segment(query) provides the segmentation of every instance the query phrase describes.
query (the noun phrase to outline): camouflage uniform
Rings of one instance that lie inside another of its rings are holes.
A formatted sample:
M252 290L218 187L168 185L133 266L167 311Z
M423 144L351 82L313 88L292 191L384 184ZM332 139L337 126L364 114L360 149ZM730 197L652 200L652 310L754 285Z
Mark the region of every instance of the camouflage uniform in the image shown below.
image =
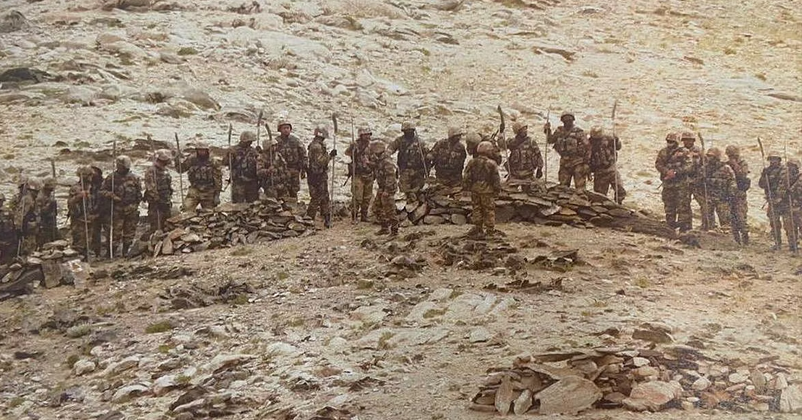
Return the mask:
M104 181L101 190L104 197L113 201L113 211L111 219L114 237L109 239L115 250L115 256L120 244L122 247L122 255L126 254L135 237L139 216L139 204L142 200L142 192L140 178L130 172L130 158L120 155L117 159L117 170L108 176ZM112 182L114 186L112 191Z
M692 166L688 149L678 147L678 136L672 133L667 138L669 145L659 152L655 162L655 167L660 174L660 178L662 182L662 200L664 204L666 222L669 227L683 231L689 231L692 227L692 213L690 203L690 195L689 176L692 172Z
M728 146L726 150L728 157L727 163L734 172L736 184L736 190L733 194L730 205L732 233L737 243L741 244L748 245L749 241L749 237L747 221L747 192L751 185L751 181L749 178L749 168L747 163L744 159L740 157L738 149L733 146Z
M705 197L705 178L703 168L703 162L707 161L701 148L694 145L692 140L695 140L695 135L692 133L682 133L682 141L690 154L692 165L692 172L689 178L689 184L691 197L699 205L701 217L701 224L700 229L705 230L712 228L715 224L708 218L709 212L706 208Z
M492 143L484 142L478 146L482 152L468 163L463 178L463 191L471 191L472 209L472 222L475 226L470 233L477 235L483 233L483 227L491 234L495 232L495 198L501 190L501 180L496 162L486 155L492 155Z
M276 150L286 163L286 171L283 176L285 183L283 200L290 202L297 202L298 196L300 189L300 179L306 178L307 164L307 152L298 138L292 135L285 137L278 136Z
M176 156L175 165L179 173L188 173L189 185L186 197L184 201L185 211L195 211L199 204L204 209L211 209L220 203L220 193L222 189L222 166L219 161L212 158L209 154L208 147L204 144L200 144L196 149L195 155L188 158L182 161L180 156Z
M395 194L398 190L398 170L391 157L384 149L384 143L377 141L381 145L371 145L371 151L376 153L375 175L377 184L377 218L382 227L378 234L390 233L395 236L398 232L398 219L396 214L395 201Z
M256 138L255 134L251 132L243 132L240 138L240 143L233 147L226 156L225 164L229 166L232 190L231 201L234 203L250 203L259 200L259 181L257 173L257 163L259 159L259 153L250 145Z
M721 161L721 151L716 148L711 148L707 153L706 174L706 180L708 192L707 219L709 224L709 228L715 228L716 214L720 224L723 228L729 226L731 221L730 204L737 190L735 174L731 167Z
M17 241L13 214L8 210L4 208L5 196L0 192L0 265L8 264L12 261L16 254L16 249Z
M164 152L152 165L145 173L144 180L144 199L148 205L148 219L150 228L149 233L155 232L158 230L164 231L166 228L166 221L171 217L172 203L172 197L173 193L171 176L165 165L172 159Z
M784 174L785 167L777 157L776 163L772 162L761 174L758 185L764 190L765 196L768 204L767 209L767 216L769 219L772 232L772 236L775 242L775 249L779 249L782 243L782 217L787 211L787 203L782 200L778 200L778 194L781 180ZM786 234L790 233L788 225L786 227ZM774 156L769 156L770 161Z
M286 190L288 182L284 179L288 172L286 161L280 153L276 151L276 145L274 141L272 144L266 143L263 147L259 155L259 159L257 162L257 172L260 185L267 197L276 198L286 198L288 194Z
M517 122L513 127L516 137L511 140L508 145L509 149L509 155L507 163L508 171L510 180L514 181L518 180L523 181L535 181L535 178L541 178L544 164L543 157L539 148L536 142L528 136L525 126ZM525 192L531 190L531 186L525 186L523 189Z
M794 207L794 202L799 200L793 196L793 191L799 188L793 183L798 179L800 174L798 161L791 159L784 167L779 176L779 183L777 187L776 193L773 197L780 214L779 216L781 220L785 230L789 245L789 249L793 251L797 251L799 226L796 222Z
M460 141L462 133L457 130L451 129L449 134L449 138L436 142L432 149L427 155L427 159L431 166L435 168L437 180L443 185L449 187L456 187L462 185L462 174L464 167L467 153L465 148Z
M52 242L58 240L57 215L58 211L57 204L54 193L56 182L54 178L46 178L43 183L43 187L36 199L36 205L38 208L41 222L39 232L37 239L37 245L40 247L46 243Z
M86 167L84 168L79 168L77 174L81 179L70 188L69 195L67 202L70 222L70 231L72 239L72 248L82 253L89 247L94 247L93 244L87 244L87 229L90 233L95 231L97 199L97 195L94 184L92 182L93 172L91 168ZM99 253L99 245L96 252Z
M352 158L353 165L349 165L349 174L353 169L355 172L352 176L352 195L354 202L353 208L354 218L359 215L362 221L367 221L367 217L372 197L373 184L375 180L371 163L371 156L368 142L357 140L355 153L354 157L354 144L350 145L344 154Z
M626 191L623 186L621 178L616 166L616 153L622 146L620 139L616 136L605 135L600 128L594 127L589 138L590 144L590 150L589 167L594 179L594 191L598 193L606 196L610 187L614 188L618 203L621 204L626 196Z
M547 133L548 144L552 144L554 149L560 156L560 164L558 174L558 179L560 184L566 186L570 186L572 178L576 189L584 189L589 175L589 168L590 146L583 130L577 127L572 125L569 129L564 126L559 127L552 133ZM573 123L573 115L565 112L561 118L565 124L566 117L570 116Z
M787 192L790 196L791 201L793 222L796 234L796 240L798 241L800 233L802 233L802 174L798 174L795 178L791 178L790 181L791 185Z
M90 233L91 237L90 244L96 256L101 256L103 245L103 231L107 239L109 237L110 225L110 200L102 196L100 192L104 180L102 170L95 166L91 166L93 174L91 180L92 185L90 189L94 205L92 210L90 210L95 218L93 223L90 227Z
M36 250L41 221L39 212L39 208L36 204L36 199L38 195L41 183L37 180L28 180L25 188L23 189L25 194L20 196L17 200L14 220L14 224L17 228L17 236L20 243L20 255L28 255Z
M405 134L393 140L387 147L387 153L391 155L397 152L397 165L399 169L399 190L404 193L408 201L417 201L417 194L424 187L428 169L424 157L428 155L428 150L423 142L416 134L414 124L407 122L402 125L402 130Z
M308 173L307 182L311 199L306 215L314 219L318 210L322 214L326 226L330 226L330 200L328 188L328 177L329 165L332 155L326 151L324 140L327 134L324 130L318 129L314 138L308 147L308 160L309 164L307 170ZM335 155L336 151L332 150Z

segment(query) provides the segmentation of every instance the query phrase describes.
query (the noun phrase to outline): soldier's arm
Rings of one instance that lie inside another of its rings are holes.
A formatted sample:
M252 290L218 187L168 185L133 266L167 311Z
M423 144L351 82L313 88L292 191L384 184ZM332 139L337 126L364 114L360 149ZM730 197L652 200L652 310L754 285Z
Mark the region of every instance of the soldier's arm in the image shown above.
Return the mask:
M492 186L495 194L498 194L501 190L501 180L498 166L493 163L490 173L490 183Z
M353 150L354 146L353 143L349 145L345 152L345 155L349 157L353 157Z
M303 146L300 141L299 141L297 146L299 155L301 162L301 171L306 172L309 166L309 163L306 149Z
M222 165L217 161L213 161L213 175L215 191L218 192L222 191L223 185L222 180L223 176L222 172Z
M767 189L767 170L764 170L761 174L758 184L760 188L765 189Z
M389 155L391 155L395 153L399 148L400 142L400 138L395 138L394 140L390 142L387 146L387 151Z
M621 150L622 146L622 144L619 137L617 136L613 136L614 139L615 149L617 151Z
M658 154L656 159L655 162L655 169L662 175L666 173L668 169L666 165L665 158L665 154L663 150L661 150Z

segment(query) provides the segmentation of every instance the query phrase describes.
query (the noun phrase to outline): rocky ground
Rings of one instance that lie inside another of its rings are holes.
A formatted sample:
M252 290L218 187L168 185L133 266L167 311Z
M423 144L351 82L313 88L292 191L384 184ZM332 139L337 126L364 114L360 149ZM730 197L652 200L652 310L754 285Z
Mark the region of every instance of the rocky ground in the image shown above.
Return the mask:
M478 419L492 415L467 410L490 368L510 367L516 355L601 346L650 346L631 335L644 321L668 325L676 344L691 345L736 372L770 358L788 372L788 383L801 383L799 260L765 251L769 244L760 235L749 250L725 246L728 236L709 236L700 251L663 239L608 230L505 225L509 237L486 250L459 238L465 227L409 228L414 237L383 243L366 227L342 224L311 236L152 260L93 265L93 279L85 288L59 287L2 302L0 405L7 418L189 418L228 414L237 418L317 418ZM258 10L241 1L10 1L3 2L0 41L1 68L26 67L38 70L38 83L2 82L0 93L0 191L10 193L18 174L47 175L54 157L61 183L70 183L75 165L94 159L109 170L112 144L134 156L139 171L146 163L146 134L170 144L176 131L185 146L198 137L224 148L229 122L237 133L254 127L259 109L272 121L288 114L302 138L334 112L341 116L336 148L343 150L352 124L370 123L377 137L397 136L401 120L417 119L421 136L430 142L444 136L447 123L460 122L473 129L494 130L497 103L513 118L539 125L548 114L555 125L560 111L574 109L583 128L600 123L611 129L610 109L617 98L616 129L626 144L620 162L633 207L660 212L653 158L668 130L699 129L709 145L740 144L756 176L761 165L755 139L762 136L772 148L799 156L798 124L802 111L798 55L802 9L793 3L764 0L735 5L726 1L414 1L330 0L319 2L262 2ZM766 418L758 406L738 403L717 408L670 409L649 418ZM750 197L752 225L765 230L761 196L755 190ZM580 418L646 418L623 410L590 410ZM576 249L581 262L538 258ZM550 153L550 178L556 175L557 158ZM24 18L4 18L13 9Z

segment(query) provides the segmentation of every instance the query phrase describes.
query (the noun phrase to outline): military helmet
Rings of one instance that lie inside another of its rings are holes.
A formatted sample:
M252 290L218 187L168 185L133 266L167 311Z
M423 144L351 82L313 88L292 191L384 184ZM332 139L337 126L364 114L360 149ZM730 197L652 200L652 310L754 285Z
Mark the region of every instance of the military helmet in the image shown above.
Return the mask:
M671 143L671 142L676 143L678 143L680 137L678 133L672 132L666 135L665 141Z
M290 127L292 130L292 124L286 119L282 119L278 121L277 128L279 131L281 128L281 127L286 125Z
M458 126L450 126L448 129L448 138L450 138L463 135L465 130L462 127Z
M683 142L687 140L690 141L694 141L696 140L696 136L694 133L690 132L683 132L681 135L681 139Z
M561 120L562 120L566 117L570 117L571 119L575 119L575 117L574 112L570 111L565 111L561 114L560 119Z
M132 163L131 158L125 155L119 155L116 160L116 164L127 169L130 169Z
M210 148L208 143L204 141L199 140L195 142L195 146L194 146L196 150L203 149L203 150L207 150Z
M795 166L798 170L801 166L800 167L800 162L798 159L792 158L787 161L787 165L790 166Z
M473 147L477 147L480 142L481 144L482 138L480 134L475 132L471 132L466 135L465 139L466 143L469 148Z
M740 152L739 148L738 147L733 145L730 145L726 147L725 151L726 155L731 156L739 156Z
M710 157L714 157L720 159L721 159L722 155L722 153L720 149L716 147L712 147L706 151L706 156Z
M416 126L414 122L412 121L406 121L402 123L401 129L402 131L415 130L416 128Z
M589 133L591 137L600 137L604 135L604 130L602 126L596 125L591 128Z
M358 129L358 136L361 136L365 134L372 134L372 130L368 127L367 126L363 126Z
M37 178L32 178L28 180L26 184L26 188L29 190L35 191L39 191L42 187L42 185L41 181Z
M78 167L76 171L76 175L80 178L86 178L94 176L94 171L91 166L80 166L82 167Z
M51 176L47 176L43 181L43 187L49 189L53 189L56 187L57 183L56 179Z
M519 131L523 128L529 126L523 122L519 121L517 121L513 124L512 129L513 133L517 135Z
M776 159L781 160L782 158L782 156L776 151L770 151L767 156L767 159Z
M239 139L240 143L250 143L256 140L256 134L250 131L246 131L242 132Z
M380 154L386 151L386 143L380 140L376 140L371 142L369 146L371 153L378 154Z
M157 150L155 155L155 159L161 161L166 161L168 162L172 160L172 154L169 150L165 149L160 149L158 150Z
M480 142L477 148L477 154L482 155L488 157L492 157L494 147L492 143L488 141L484 141Z
M322 127L319 127L315 128L314 132L314 136L316 137L320 137L324 139L327 139L329 135L328 130L324 127L320 126Z

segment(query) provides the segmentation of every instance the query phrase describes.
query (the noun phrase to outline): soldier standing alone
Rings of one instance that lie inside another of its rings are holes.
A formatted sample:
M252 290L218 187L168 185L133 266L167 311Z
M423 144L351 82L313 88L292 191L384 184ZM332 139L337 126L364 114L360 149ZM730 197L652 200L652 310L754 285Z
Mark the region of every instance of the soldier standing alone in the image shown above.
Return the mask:
M447 187L457 187L461 185L462 181L462 175L467 153L465 147L460 141L464 133L463 129L459 127L450 127L448 130L448 138L440 141L436 142L431 151L427 154L427 159L434 168L436 172L436 179L443 185Z
M382 141L373 141L370 146L371 152L375 157L375 175L377 183L377 215L382 228L377 233L377 235L389 234L392 236L397 236L399 223L396 213L395 202L395 194L398 190L397 182L398 176L398 170L391 157L387 152L385 143Z
M114 255L118 255L116 251L122 246L122 256L126 255L135 238L139 215L139 204L142 200L141 180L130 171L132 163L128 156L121 155L116 158L116 170L105 179L101 188L101 194L106 198L113 201L113 212L111 216L111 222L114 236L108 239L114 250Z
M492 158L494 146L489 142L481 142L477 148L477 156L468 163L463 179L463 190L471 192L472 210L472 221L474 225L467 235L473 237L481 237L485 235L485 228L488 235L495 235L495 198L501 190L501 182L497 164Z
M199 140L195 145L194 154L183 161L181 156L176 156L175 165L181 174L187 171L190 184L184 202L185 207L184 211L194 212L199 205L204 209L212 209L220 203L220 193L222 189L222 165L211 157L208 144Z
M298 199L298 193L300 190L300 179L305 179L307 174L307 153L300 140L295 136L291 134L292 130L292 126L290 122L286 121L279 121L277 128L279 132L275 149L283 158L286 164L286 173L278 175L284 179L285 183L283 190L284 194L281 198L290 203L296 203Z
M590 129L589 142L590 140L590 153L589 166L594 179L594 192L607 196L610 186L614 189L618 204L622 203L626 195L620 175L616 167L616 152L621 149L622 145L618 137L606 135L601 127L596 126Z
M745 159L741 158L739 149L735 146L730 145L726 147L725 152L728 158L727 164L732 169L735 176L736 186L736 190L731 198L730 205L732 233L734 238L737 243L745 245L749 245L749 235L747 221L747 192L752 184L749 178L749 170L748 165Z
M150 228L148 233L165 230L166 222L171 216L172 204L172 197L173 193L171 176L167 168L172 159L169 150L157 150L151 167L145 172L144 181L145 188L144 195L144 199L148 204L148 219Z
M547 136L547 141L560 156L560 161L558 175L560 185L570 186L573 178L574 187L579 190L584 189L589 175L589 159L590 147L584 131L574 125L575 117L572 112L564 112L560 118L563 124L552 133L550 123L545 123L544 132Z
M307 182L311 199L307 212L307 215L314 220L318 210L324 218L324 227L331 228L330 200L328 188L328 173L330 160L337 155L337 151L333 149L329 152L326 151L326 147L324 141L328 136L328 131L322 127L317 127L314 132L314 137L308 148L308 157L309 161Z

